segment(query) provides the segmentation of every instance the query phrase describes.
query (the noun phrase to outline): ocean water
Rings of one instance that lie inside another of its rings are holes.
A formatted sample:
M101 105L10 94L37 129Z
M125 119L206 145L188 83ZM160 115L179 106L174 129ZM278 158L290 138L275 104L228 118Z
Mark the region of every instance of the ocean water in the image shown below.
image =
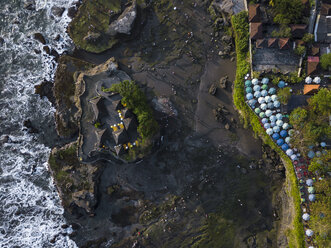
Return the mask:
M58 194L47 170L47 165L50 149L41 143L40 134L30 134L22 128L24 120L29 119L38 122L40 126L50 126L54 120L54 109L48 101L34 94L34 86L45 80L52 80L57 65L52 58L43 52L42 44L33 38L33 34L38 32L43 34L47 41L47 45L61 53L72 48L71 42L65 31L70 20L67 14L67 9L73 4L73 0L36 0L36 10L31 11L23 8L24 0L0 0L0 35L5 41L3 45L0 44L0 139L9 136L9 140L0 146L0 247L4 248L19 247L77 247L68 235L72 230L70 227L65 229L61 227L65 222L63 211ZM66 9L61 18L51 16L51 9L53 5L65 7ZM54 40L58 34L62 35L59 41ZM49 242L56 237L54 243ZM39 55L35 50L42 51Z

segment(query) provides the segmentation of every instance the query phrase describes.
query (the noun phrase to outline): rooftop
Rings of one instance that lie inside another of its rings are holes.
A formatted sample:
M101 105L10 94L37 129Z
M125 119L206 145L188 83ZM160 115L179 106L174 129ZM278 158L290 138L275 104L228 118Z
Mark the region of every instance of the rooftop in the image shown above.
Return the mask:
M250 38L254 40L261 39L263 37L262 34L262 27L263 27L261 22L257 23L251 23L251 27Z
M313 94L317 92L320 86L321 85L315 84L305 84L304 87L304 95L311 94Z
M250 4L249 7L248 14L249 22L260 22L261 20L260 13L261 15L260 10L260 5L258 4Z

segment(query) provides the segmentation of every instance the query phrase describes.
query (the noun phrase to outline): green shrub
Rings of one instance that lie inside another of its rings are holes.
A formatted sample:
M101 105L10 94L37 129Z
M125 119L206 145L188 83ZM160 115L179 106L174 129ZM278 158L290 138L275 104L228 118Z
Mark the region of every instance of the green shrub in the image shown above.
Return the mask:
M283 104L287 104L291 96L290 87L286 87L282 89L280 89L278 90L277 95L279 99L279 101Z
M281 38L290 38L291 36L291 28L285 25L281 25L279 29L280 30L273 30L271 35L272 37Z
M327 69L331 66L331 53L327 54L323 54L321 57L320 63L321 63L322 68L326 70Z
M299 45L299 46L294 49L296 50L294 50L296 54L302 56L305 52L306 51L306 47L301 45Z
M304 35L302 39L305 43L312 43L314 40L314 35L309 33L308 33L304 34Z

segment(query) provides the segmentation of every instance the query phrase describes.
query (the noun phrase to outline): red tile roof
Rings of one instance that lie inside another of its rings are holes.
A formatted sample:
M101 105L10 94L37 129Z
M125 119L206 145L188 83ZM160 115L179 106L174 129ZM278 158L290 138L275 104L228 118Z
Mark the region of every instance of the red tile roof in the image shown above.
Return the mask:
M262 37L262 23L251 23L251 25L250 38L254 40L261 39Z
M250 4L249 7L248 15L249 19L249 22L260 22L260 5L258 4Z
M268 47L271 48L278 48L278 39L276 38L269 38L268 41Z
M268 43L267 45L267 40L265 39L257 39L256 42L256 47L259 48L267 47Z
M315 73L316 72L318 68L319 62L309 62L308 60L307 67L307 74L310 75Z
M290 47L289 38L279 38L278 42L279 48L280 49L284 50L286 49L290 49Z
M295 38L302 38L306 32L307 25L305 24L292 24L294 25L290 25L292 37Z

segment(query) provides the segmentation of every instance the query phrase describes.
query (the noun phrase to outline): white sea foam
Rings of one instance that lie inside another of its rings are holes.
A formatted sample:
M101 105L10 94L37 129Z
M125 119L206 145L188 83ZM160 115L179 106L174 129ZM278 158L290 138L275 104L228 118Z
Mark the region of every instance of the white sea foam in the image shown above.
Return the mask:
M42 99L34 94L34 85L39 84L44 80L53 80L56 64L52 58L43 51L43 45L33 38L33 34L39 32L43 34L47 41L47 45L61 54L72 46L71 42L65 31L70 20L67 16L67 10L72 4L74 0L58 0L54 1L42 0L36 1L36 12L23 9L23 1L13 0L2 0L0 11L0 35L6 42L0 49L0 137L9 136L9 142L0 146L0 247L76 247L75 243L67 236L60 233L68 233L72 231L69 227L66 231L61 227L65 222L63 211L57 192L47 170L47 162L51 149L40 143L37 136L41 134L32 135L23 130L23 123L25 119L37 120L42 125L49 125L53 120L54 110L46 99ZM67 8L61 18L51 16L51 8L54 5ZM58 34L62 35L60 41L54 41ZM55 243L48 242L56 236ZM41 50L41 54L36 54L34 50Z

